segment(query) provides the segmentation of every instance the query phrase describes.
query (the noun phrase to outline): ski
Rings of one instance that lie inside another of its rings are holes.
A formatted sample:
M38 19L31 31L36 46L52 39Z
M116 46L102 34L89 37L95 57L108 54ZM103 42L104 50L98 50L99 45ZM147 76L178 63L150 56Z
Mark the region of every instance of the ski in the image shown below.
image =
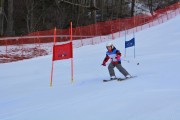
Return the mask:
M117 81L121 81L126 80L137 77L138 76L132 76L128 78L118 78Z
M103 80L103 82L107 82L117 80L120 78L115 78L117 79L114 79L110 80L112 79L108 80Z
M110 80L112 79L108 80L103 80L103 82L108 82L116 80L119 81L127 80L138 76L132 76L128 78L118 78L114 79Z

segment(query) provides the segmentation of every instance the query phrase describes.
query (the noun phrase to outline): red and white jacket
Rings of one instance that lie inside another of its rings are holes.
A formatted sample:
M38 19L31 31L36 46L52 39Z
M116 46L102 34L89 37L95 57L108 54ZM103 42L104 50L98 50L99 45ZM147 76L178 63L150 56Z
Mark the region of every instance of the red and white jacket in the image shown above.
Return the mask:
M121 54L119 50L118 51L115 47L111 50L113 51L107 51L106 53L106 57L104 59L103 64L107 64L105 63L110 59L111 59L111 63L114 64L121 64Z

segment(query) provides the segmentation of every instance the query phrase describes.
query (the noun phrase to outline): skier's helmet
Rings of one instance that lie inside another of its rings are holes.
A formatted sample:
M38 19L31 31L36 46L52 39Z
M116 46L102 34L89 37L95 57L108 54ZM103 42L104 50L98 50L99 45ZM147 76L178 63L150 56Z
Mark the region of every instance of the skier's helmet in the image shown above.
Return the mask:
M107 43L106 46L106 48L111 47L113 50L114 46L112 43Z

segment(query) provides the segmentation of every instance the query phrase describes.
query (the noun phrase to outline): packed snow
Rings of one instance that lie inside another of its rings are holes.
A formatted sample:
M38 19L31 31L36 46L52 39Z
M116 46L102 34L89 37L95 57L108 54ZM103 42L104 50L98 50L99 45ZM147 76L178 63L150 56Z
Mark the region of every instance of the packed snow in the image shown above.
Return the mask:
M89 45L74 49L74 82L71 83L71 63L70 59L55 62L54 67L53 86L50 88L50 76L52 60L52 55L45 56L11 63L0 64L0 120L180 120L180 73L180 33L179 26L180 16L177 17L162 24L142 31L135 34L136 44L135 48L136 52L136 57L133 56L134 51L134 47L128 48L126 57L124 57L125 50L124 45L124 37L113 40L112 42L116 48L120 50L122 54L122 66L132 75L136 75L137 77L122 82L114 81L105 83L101 81L104 79L109 79L109 75L107 67L100 66L105 56L106 50L105 46L107 42L95 45ZM123 75L116 70L116 77L123 77ZM129 35L126 40L131 39L134 35Z

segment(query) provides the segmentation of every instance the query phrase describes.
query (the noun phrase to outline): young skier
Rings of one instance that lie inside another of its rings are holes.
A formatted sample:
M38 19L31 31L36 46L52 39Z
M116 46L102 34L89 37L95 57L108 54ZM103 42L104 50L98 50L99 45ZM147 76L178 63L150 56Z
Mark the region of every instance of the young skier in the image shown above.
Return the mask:
M106 47L108 51L106 52L106 56L102 64L104 66L106 66L106 62L110 59L111 59L111 61L108 67L109 72L110 76L110 79L113 80L117 79L115 75L114 68L115 66L126 78L130 78L132 76L122 67L121 62L121 55L120 51L116 49L112 43L108 43L107 42Z

